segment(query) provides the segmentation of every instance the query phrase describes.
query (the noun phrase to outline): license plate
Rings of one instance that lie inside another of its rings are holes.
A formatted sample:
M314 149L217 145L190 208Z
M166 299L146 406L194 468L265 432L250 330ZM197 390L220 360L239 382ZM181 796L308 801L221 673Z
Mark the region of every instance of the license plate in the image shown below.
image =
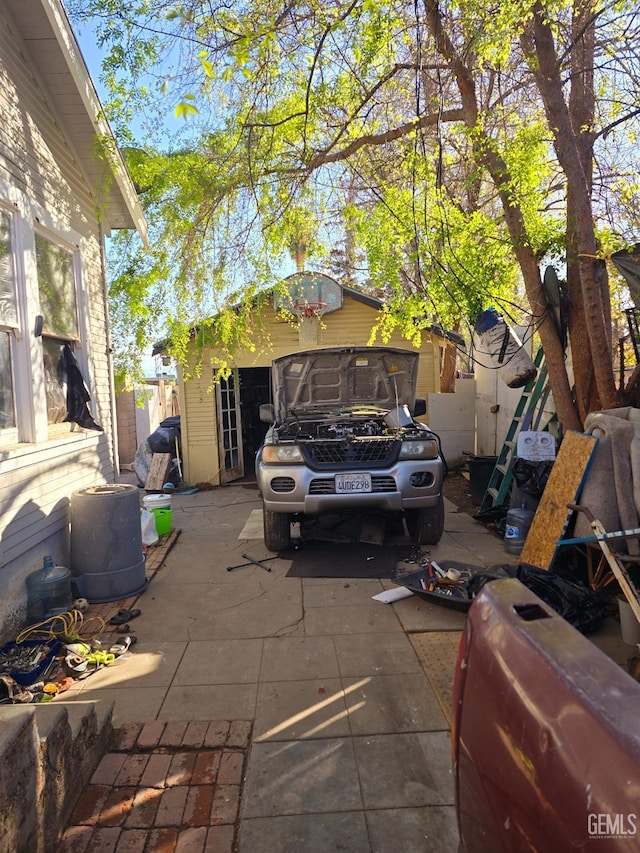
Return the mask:
M337 494L364 493L371 492L372 488L371 483L371 475L368 473L352 473L336 475L335 480L335 490Z

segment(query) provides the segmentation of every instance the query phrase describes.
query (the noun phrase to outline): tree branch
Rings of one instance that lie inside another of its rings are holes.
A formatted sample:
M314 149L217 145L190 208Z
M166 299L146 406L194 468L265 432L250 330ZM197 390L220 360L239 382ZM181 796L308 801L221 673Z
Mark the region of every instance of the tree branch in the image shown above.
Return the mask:
M614 128L634 118L640 114L640 108L637 108L624 116L611 123L593 135L595 140L602 137L604 140Z
M353 141L338 152L330 154L331 147L315 154L313 158L306 164L306 170L312 171L320 166L345 160L364 147L381 145L403 137L418 129L437 125L441 121L464 121L464 113L463 109L452 109L439 113L426 115L392 129L379 134L366 134Z

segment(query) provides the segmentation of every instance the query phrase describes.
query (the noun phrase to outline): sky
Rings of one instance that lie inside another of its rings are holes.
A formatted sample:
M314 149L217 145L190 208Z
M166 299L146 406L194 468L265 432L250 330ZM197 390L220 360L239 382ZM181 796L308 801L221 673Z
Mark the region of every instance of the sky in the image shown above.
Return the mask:
M72 24L76 38L80 46L81 52L88 70L101 102L106 99L105 90L100 81L102 53L97 45L93 31L87 26L80 28ZM150 350L144 353L142 361L142 368L145 376L154 378L159 370L171 370L171 368L162 368L159 359L152 356Z
M86 25L81 28L73 22L70 23L80 47L82 55L86 64L95 87L101 100L103 100L104 90L100 82L100 78L102 55L97 43L93 30Z

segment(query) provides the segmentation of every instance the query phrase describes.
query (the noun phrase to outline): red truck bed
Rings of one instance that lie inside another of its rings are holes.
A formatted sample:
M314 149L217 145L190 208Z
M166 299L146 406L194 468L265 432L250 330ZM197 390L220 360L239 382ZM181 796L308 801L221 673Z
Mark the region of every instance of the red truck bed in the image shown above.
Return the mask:
M454 687L452 740L458 819L462 849L471 853L499 853L503 851L622 851L640 850L640 685L516 579L486 583L471 606L461 643Z

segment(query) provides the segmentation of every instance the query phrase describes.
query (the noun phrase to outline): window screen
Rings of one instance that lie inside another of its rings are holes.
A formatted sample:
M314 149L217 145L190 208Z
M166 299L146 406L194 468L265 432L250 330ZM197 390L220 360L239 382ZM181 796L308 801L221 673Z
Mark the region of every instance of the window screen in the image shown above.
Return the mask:
M76 289L72 253L57 245L41 235L36 234L36 260L41 313L44 319L44 329L45 333L67 339L75 339L79 338L76 301Z
M11 359L11 346L10 333L6 332L0 332L0 429L12 428L16 426Z
M6 212L0 210L0 325L14 327L18 325L15 282L15 276L14 255L12 243L11 218Z

